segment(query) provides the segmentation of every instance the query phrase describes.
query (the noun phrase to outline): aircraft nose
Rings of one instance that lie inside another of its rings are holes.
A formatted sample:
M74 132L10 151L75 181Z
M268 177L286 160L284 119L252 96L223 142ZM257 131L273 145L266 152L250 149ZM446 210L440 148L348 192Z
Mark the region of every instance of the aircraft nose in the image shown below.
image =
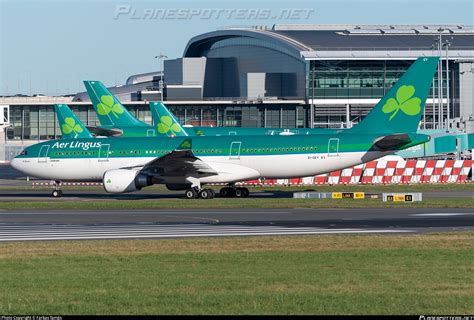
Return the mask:
M21 172L24 173L26 168L25 165L25 164L21 158L17 157L15 157L10 161L10 165L12 168Z
M20 170L20 161L17 157L13 158L10 162L10 166L14 168L16 170Z

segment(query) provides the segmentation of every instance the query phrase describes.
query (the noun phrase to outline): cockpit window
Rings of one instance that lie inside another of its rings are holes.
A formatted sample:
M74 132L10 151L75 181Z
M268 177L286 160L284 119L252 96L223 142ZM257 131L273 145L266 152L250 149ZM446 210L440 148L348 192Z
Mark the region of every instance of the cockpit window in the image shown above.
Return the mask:
M27 150L25 149L21 151L20 155L25 156L28 154Z

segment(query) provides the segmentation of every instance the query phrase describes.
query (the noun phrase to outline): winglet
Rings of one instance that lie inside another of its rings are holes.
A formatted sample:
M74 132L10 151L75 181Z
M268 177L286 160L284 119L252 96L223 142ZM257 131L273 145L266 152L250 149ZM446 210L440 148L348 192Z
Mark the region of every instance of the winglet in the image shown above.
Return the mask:
M176 149L177 150L188 150L192 149L192 139L190 138L186 138L188 139L184 139L181 143Z

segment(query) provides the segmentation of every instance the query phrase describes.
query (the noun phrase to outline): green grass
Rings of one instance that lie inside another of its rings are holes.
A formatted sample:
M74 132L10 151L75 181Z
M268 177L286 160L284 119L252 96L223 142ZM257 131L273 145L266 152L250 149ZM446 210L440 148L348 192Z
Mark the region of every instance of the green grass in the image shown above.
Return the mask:
M391 202L384 202L380 199L365 199L361 200L347 199L303 199L281 198L261 198L231 199L216 198L211 200L201 200L203 199L190 200L178 198L172 199L162 198L164 199L112 200L79 200L75 199L69 200L57 199L53 199L45 201L0 201L0 210L49 210L53 209L102 210L153 209L212 209L235 208L347 208L457 208L474 208L474 198L470 198L427 198L421 202Z
M0 314L333 314L474 314L474 276L474 232L452 234L396 235L341 235L281 237L216 238L173 240L74 241L66 242L0 243Z
M348 199L339 200L327 199L318 200L312 199L268 198L257 197L244 199L224 199L218 198L210 200L188 200L180 198L158 198L146 199L147 194L157 195L169 193L164 186L152 186L139 193L145 199L126 199L119 200L107 198L83 198L79 195L68 199L68 193L74 193L74 191L87 191L91 194L105 194L101 187L64 187L65 197L60 199L48 198L29 201L19 200L0 200L0 210L30 209L34 210L41 209L126 209L195 208L200 209L217 208L239 208L243 207L254 208L350 208L355 207L380 208L395 207L470 208L474 207L474 197L444 198L434 196L430 197L425 195L423 202L409 203L384 203L379 199L352 200ZM287 187L283 186L273 187L249 187L251 193L272 192L277 194L281 192L285 193L303 191L333 192L342 191L361 191L369 194L387 192L470 192L474 195L474 184L470 184L408 185L365 185L353 186L353 185ZM50 192L51 188L41 188L46 194ZM25 191L31 191L31 187L23 187ZM215 192L220 188L214 187ZM24 190L19 188L14 190Z

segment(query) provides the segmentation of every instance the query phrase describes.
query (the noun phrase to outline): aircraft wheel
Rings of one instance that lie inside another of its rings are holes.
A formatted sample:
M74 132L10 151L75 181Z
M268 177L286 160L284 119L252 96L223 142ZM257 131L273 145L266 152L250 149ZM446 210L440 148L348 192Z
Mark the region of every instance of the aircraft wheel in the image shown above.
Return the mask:
M249 192L248 188L244 187L242 188L241 188L243 192L243 197L248 197L250 192Z
M53 190L51 194L52 197L57 198L61 197L63 194L64 193L60 190Z
M185 197L188 199L193 199L197 198L197 194L198 195L195 189L191 188L185 191Z
M244 188L236 188L234 191L235 197L240 198L245 197L245 195Z
M232 197L233 195L232 188L228 187L225 187L221 189L219 193L221 195L219 196L225 198L228 197Z
M202 189L199 193L199 197L202 199L212 199L213 197L213 192L209 189Z
M215 196L215 191L212 189L208 189L211 194L211 198L209 199L213 199Z

